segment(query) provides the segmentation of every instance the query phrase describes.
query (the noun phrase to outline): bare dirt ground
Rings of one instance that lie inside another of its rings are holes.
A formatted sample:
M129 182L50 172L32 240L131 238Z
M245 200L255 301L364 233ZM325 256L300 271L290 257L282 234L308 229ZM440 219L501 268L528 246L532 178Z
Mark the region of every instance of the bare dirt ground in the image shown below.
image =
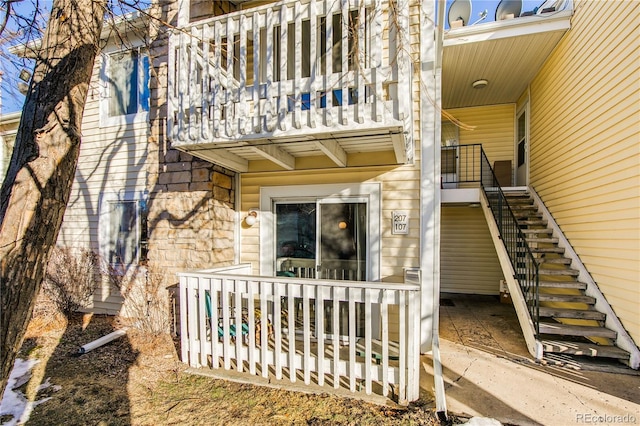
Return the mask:
M118 327L113 317L76 315L68 320L60 315L39 312L32 321L19 356L24 359L36 358L41 361L33 368L31 380L20 388L30 401L51 398L35 407L27 424L43 425L175 425L317 424L382 425L409 424L428 425L439 424L430 405L425 400L404 408L378 406L355 399L341 398L329 394L312 395L230 382L186 374L184 365L178 361L175 344L168 335L158 336L145 335L132 330L125 336L83 355L76 355L79 347L111 332ZM39 391L38 386L48 380L52 386ZM11 419L0 419L0 423Z

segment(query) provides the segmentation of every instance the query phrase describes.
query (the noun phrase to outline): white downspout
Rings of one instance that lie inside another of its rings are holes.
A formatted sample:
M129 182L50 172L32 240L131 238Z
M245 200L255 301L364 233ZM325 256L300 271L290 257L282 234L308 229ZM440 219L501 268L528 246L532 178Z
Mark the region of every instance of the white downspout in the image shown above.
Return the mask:
M420 130L421 150L421 267L422 272L421 335L421 353L432 351L436 405L436 411L439 417L446 419L447 413L444 383L440 358L438 331L439 325L440 271L440 172L441 92L441 75L443 40L444 33L443 29L445 0L423 0L421 5L420 28L420 78L421 82L420 93L421 126Z

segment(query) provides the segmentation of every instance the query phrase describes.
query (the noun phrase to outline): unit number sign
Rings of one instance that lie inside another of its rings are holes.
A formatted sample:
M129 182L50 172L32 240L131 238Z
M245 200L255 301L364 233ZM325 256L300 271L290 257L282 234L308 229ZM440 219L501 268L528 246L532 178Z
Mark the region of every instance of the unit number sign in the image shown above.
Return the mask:
M407 211L392 211L392 234L408 234L409 228L409 219Z

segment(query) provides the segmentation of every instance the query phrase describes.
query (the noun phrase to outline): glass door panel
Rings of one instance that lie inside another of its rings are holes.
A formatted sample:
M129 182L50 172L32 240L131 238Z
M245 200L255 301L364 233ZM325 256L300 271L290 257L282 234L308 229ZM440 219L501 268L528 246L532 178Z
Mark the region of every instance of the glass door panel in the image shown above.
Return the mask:
M367 247L367 209L366 203L341 203L320 203L320 255L318 261L319 278L339 280L347 280L362 281L367 279L366 275L367 267L366 257Z
M276 244L276 276L283 276L305 278L316 278L316 239L317 234L316 215L316 202L307 202L305 203L279 203L275 204L276 220L275 240Z

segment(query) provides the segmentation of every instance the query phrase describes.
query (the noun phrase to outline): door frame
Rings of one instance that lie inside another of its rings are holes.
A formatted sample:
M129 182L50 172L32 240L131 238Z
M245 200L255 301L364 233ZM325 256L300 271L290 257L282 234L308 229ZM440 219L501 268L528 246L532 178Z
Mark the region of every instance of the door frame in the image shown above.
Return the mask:
M528 186L529 182L530 160L530 115L529 100L527 99L516 111L514 123L515 132L514 133L514 172L513 181L515 186ZM518 160L519 154L518 150L519 146L519 119L522 114L525 114L525 132L524 136L525 142L524 165L524 178L525 182L521 182L518 178Z
M316 198L348 201L361 200L366 200L368 207L368 235L369 239L368 246L367 273L368 281L380 281L380 258L381 252L380 248L381 232L380 228L381 200L381 183L353 183L349 184L332 184L284 186L260 187L260 247L259 252L260 276L274 276L276 250L275 243L275 216L273 210L274 201L300 201Z

